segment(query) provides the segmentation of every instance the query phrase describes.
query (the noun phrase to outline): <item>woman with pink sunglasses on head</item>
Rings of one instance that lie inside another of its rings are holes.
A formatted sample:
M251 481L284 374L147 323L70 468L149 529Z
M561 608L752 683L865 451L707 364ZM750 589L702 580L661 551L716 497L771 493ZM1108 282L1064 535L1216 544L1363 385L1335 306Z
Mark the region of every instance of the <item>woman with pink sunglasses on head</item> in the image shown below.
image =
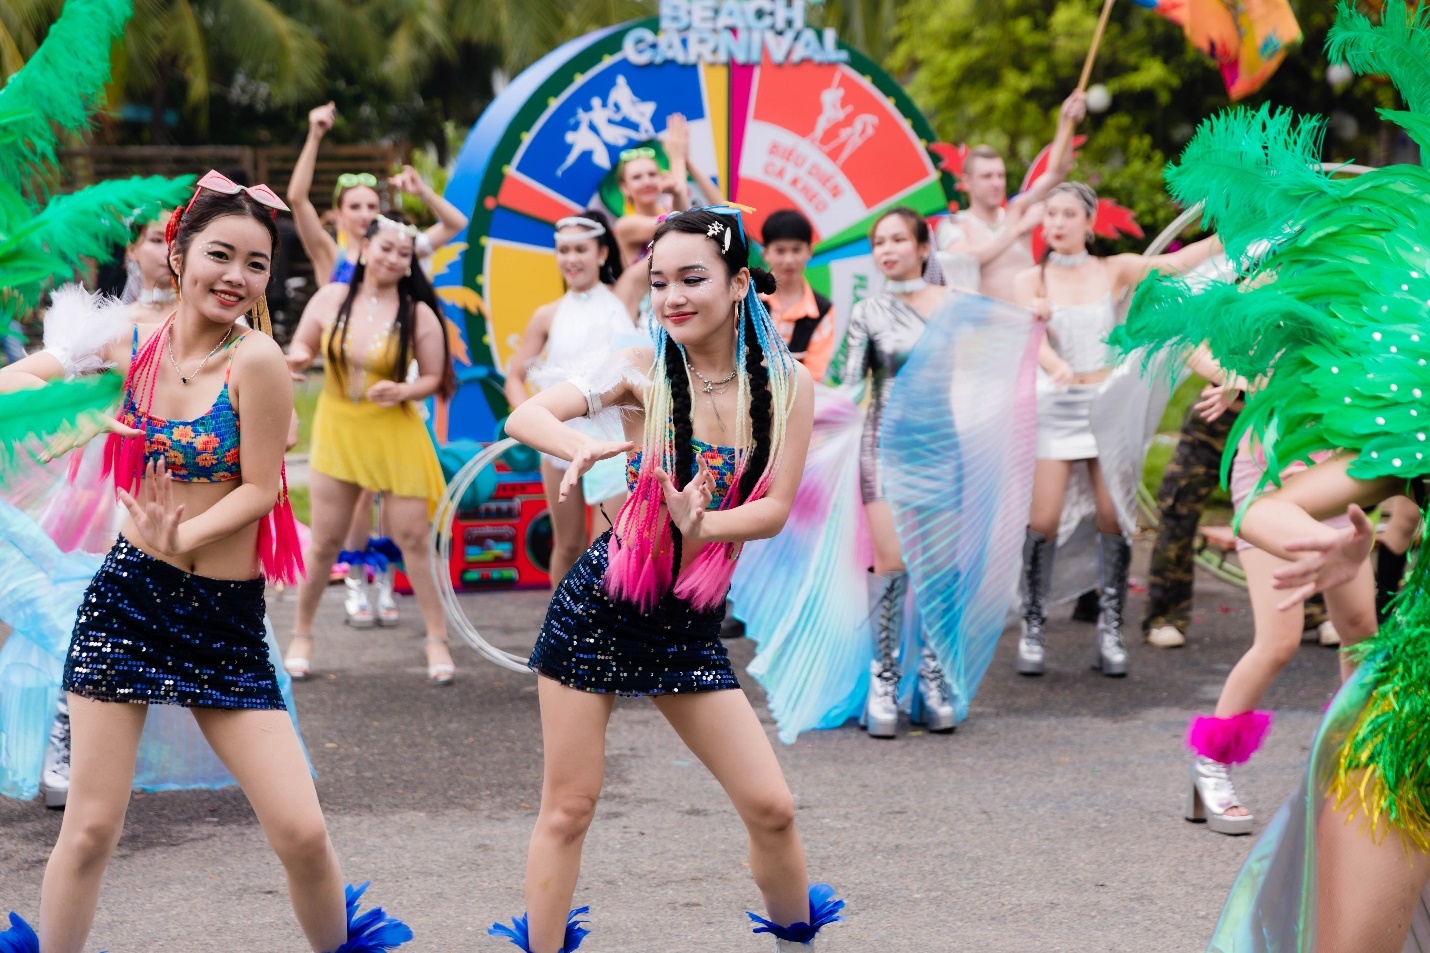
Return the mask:
M149 704L180 705L190 710L213 749L241 786L287 872L290 899L309 946L316 953L386 950L411 938L411 930L377 911L357 919L358 887L346 890L301 744L285 707L263 637L264 576L291 582L302 572L292 513L284 491L282 457L292 406L292 389L282 351L267 334L241 326L240 317L266 331L265 292L278 239L276 214L287 207L266 185L243 189L214 171L202 178L192 200L168 221L169 263L180 290L175 309L163 320L37 353L0 372L0 393L111 368L126 375L121 415L108 423L107 469L128 512L121 534L85 593L65 665L72 744L70 791L60 836L44 873L38 935L13 914L0 949L52 953L77 953L84 948L94 918L105 868L121 834Z

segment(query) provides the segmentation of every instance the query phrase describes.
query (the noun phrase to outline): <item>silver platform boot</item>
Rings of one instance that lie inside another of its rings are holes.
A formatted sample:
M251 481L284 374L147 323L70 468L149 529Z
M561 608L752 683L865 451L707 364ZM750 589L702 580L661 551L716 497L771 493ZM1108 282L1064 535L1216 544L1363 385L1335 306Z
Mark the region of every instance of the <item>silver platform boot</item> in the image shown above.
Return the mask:
M1243 807L1236 794L1230 776L1230 766L1199 755L1194 760L1191 771L1191 785L1188 793L1185 817L1190 821L1207 823L1209 830L1228 835L1251 834L1254 818L1249 814L1242 816L1228 816L1226 812L1235 807Z
M67 700L62 693L59 700L44 755L39 783L39 789L47 808L62 809L66 806L70 779L70 724Z
M1024 603L1021 636L1018 643L1017 672L1026 675L1042 675L1044 671L1046 606L1051 590L1056 541L1051 541L1030 529L1026 531L1023 555L1023 573Z
M897 690L901 674L897 660L901 631L904 601L908 583L907 571L897 571L874 577L871 586L871 603L875 642L875 658L871 663L869 688L862 723L871 737L890 738L896 737L898 722Z
M400 613L395 598L395 576L397 568L390 564L376 575L371 589L376 592L375 620L379 626L394 626L400 623Z
M955 711L952 702L952 694L947 683L944 671L932 649L926 646L922 650L918 676L915 710L910 720L925 725L927 730L934 733L953 732L956 727Z
M367 578L365 566L359 566L359 578L353 578L350 574L345 580L346 594L344 602L346 624L354 628L364 629L373 628L376 623L370 599L370 585Z
M1093 667L1108 676L1121 677L1127 673L1127 655L1122 636L1123 618L1131 556L1131 548L1120 534L1099 534L1099 585L1098 590L1100 611L1096 627L1095 649Z

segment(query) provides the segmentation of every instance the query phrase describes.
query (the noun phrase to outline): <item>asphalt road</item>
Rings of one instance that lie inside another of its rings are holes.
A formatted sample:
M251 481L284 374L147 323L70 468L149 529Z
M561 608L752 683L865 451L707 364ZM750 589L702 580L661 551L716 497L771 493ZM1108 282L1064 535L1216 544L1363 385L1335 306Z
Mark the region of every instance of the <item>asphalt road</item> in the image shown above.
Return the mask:
M778 752L794 792L813 877L834 883L848 902L847 919L822 935L819 950L900 953L1202 950L1251 839L1219 836L1181 819L1189 761L1182 740L1189 715L1209 710L1222 680L1250 639L1246 594L1201 575L1195 628L1187 648L1169 651L1132 644L1130 676L1114 681L1088 669L1092 627L1060 620L1051 629L1048 675L1034 680L1013 675L1013 638L1006 637L967 722L951 737L909 732L893 742L869 739L854 726L805 736ZM413 951L511 950L484 935L489 923L521 912L524 851L540 796L540 744L534 678L494 668L465 647L455 649L460 681L446 690L426 686L415 605L404 599L401 628L359 632L342 627L338 588L324 602L313 681L297 687L300 716L330 827L349 879L374 881L368 896L414 926ZM606 790L587 844L577 903L592 905L592 932L582 953L769 950L771 940L750 935L743 911L757 904L740 824L719 788L646 701L621 700L610 728ZM302 951L304 946L288 906L281 871L240 792L232 790L135 795L123 840L109 869L89 950L132 951ZM1242 795L1263 823L1297 784L1319 714L1336 685L1335 653L1306 644L1266 700L1279 717L1265 749L1236 776ZM0 797L0 906L35 917L45 860L58 830L60 814ZM465 605L491 641L516 652L530 646L546 605L542 592L465 595ZM292 593L269 602L282 642L293 618ZM740 672L753 647L742 639L730 644ZM764 717L762 692L747 678L746 689ZM1129 616L1140 620L1142 596L1133 594Z

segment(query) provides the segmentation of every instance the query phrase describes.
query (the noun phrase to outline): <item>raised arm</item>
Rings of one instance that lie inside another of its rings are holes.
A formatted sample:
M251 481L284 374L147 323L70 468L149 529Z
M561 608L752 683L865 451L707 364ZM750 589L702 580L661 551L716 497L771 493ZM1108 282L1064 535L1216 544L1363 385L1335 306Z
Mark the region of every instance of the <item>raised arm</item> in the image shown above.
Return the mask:
M287 192L287 199L292 211L300 240L313 266L318 287L328 284L339 254L338 242L323 229L320 217L310 198L310 194L319 146L324 135L333 125L335 114L335 104L331 102L309 111L309 131L294 168Z
M1065 180L1075 161L1071 144L1076 125L1086 116L1086 93L1076 89L1064 102L1060 110L1059 121L1055 137L1049 152L1050 162L1049 168L1032 183L1028 190L1013 197L1009 202L1009 215L1029 205L1044 201L1052 188Z
M530 365L546 346L555 309L555 304L547 304L540 307L535 311L525 330L516 350L507 365L504 388L504 392L510 406L514 409L529 400L531 395L526 386L526 379Z
M707 205L724 205L727 200L718 186L711 177L704 174L696 165L693 157L689 157L686 164L689 171L689 176L701 193Z
M1007 212L1007 220L1013 227L1004 227L983 237L970 236L967 229L952 223L940 225L943 235L939 250L956 255L965 255L975 259L980 267L995 259L1015 243L1024 239L1042 221L1044 209L1041 203L1015 205L1011 203Z
M435 249L449 242L467 226L469 219L454 205L436 192L411 165L404 165L402 172L388 180L392 188L410 193L418 198L434 213L439 221L428 229L424 233L431 248Z
M1164 274L1184 273L1203 263L1222 250L1222 244L1218 236L1214 235L1186 246L1173 253L1147 257L1134 254L1123 254L1107 259L1113 270L1113 293L1116 298L1128 287L1134 287L1154 271Z
M670 164L669 175L669 189L673 202L673 210L685 210L691 206L687 179L688 173L689 139L688 123L684 116L678 113L673 113L668 117L665 131L661 138L666 149Z

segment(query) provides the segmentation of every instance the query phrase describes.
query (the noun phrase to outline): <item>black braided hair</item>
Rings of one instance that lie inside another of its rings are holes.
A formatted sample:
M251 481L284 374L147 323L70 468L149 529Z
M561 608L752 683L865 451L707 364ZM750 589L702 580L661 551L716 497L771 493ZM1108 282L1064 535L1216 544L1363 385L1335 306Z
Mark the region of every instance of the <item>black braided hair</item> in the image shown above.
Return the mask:
M665 369L671 388L671 423L674 429L674 443L676 454L675 472L670 474L672 481L677 488L682 488L690 479L695 466L693 427L692 398L684 359L679 348L673 340L667 337L664 351ZM672 519L671 527L674 555L673 577L679 573L682 535Z
M746 302L742 304L746 349L746 372L750 381L750 406L752 440L738 492L738 500L748 500L769 459L773 410L764 352L758 342L754 320ZM749 248L734 217L701 209L694 209L668 218L657 228L651 247L666 234L673 232L703 235L714 244L732 279L749 261ZM678 348L669 340L666 347L666 367L671 386L679 474L674 477L678 487L688 480L694 466L690 417L691 399L687 374ZM762 294L774 294L776 283L773 275L764 268L750 268L750 281L755 291ZM729 246L725 244L725 228L731 232Z
M746 371L749 379L750 395L751 443L738 489L738 500L742 502L749 499L769 460L773 414L772 397L769 387L769 374L763 350L758 340L753 316L746 310L744 316L746 348Z

